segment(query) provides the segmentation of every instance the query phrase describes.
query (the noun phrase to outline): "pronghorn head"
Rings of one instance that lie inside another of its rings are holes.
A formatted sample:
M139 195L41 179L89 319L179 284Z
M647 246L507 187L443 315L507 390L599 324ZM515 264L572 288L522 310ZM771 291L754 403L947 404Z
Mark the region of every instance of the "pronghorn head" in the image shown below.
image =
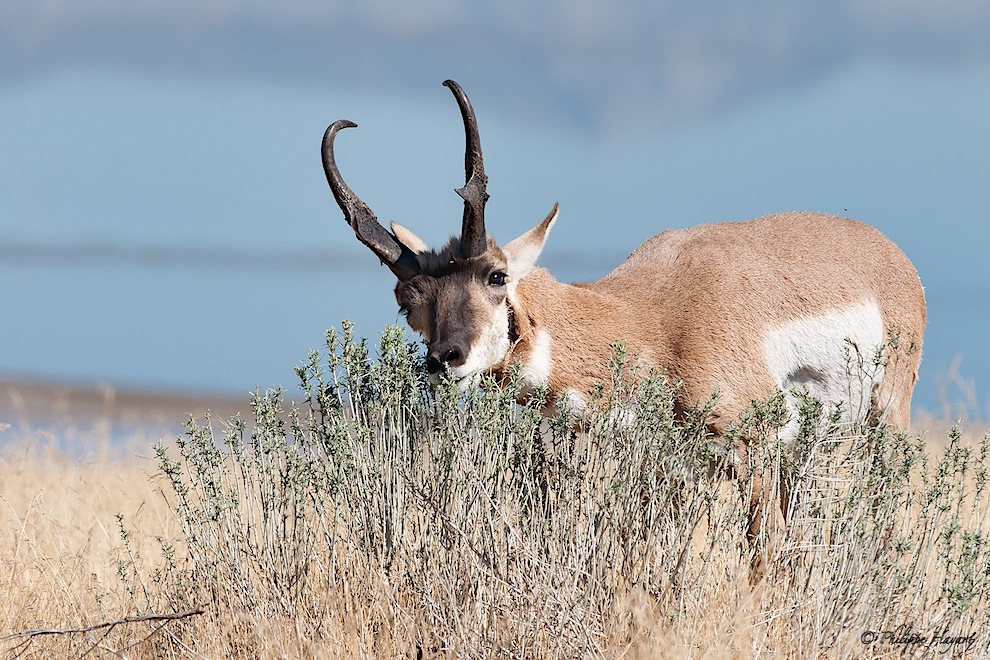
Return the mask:
M382 227L369 207L354 194L342 179L334 160L333 141L339 130L357 125L347 120L337 120L326 131L322 147L323 164L329 185L347 221L357 236L397 276L396 299L410 326L424 337L428 348L426 366L434 383L446 369L461 387L469 387L482 373L502 366L518 336L514 311L518 304L515 295L517 283L532 271L558 213L557 205L539 225L501 248L486 234L483 209L488 198L478 127L470 101L457 83L449 79L443 84L451 89L459 105L466 132L466 184L455 191L464 199L464 211L460 236L455 236L440 250L432 250L413 232L396 223L391 223L391 233Z

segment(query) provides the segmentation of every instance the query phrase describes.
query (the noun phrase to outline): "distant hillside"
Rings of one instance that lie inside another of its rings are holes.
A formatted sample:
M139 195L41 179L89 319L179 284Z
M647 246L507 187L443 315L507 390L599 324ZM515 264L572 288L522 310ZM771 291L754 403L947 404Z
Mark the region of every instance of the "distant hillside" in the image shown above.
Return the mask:
M620 3L554 0L536 3L454 0L430 0L418 3L384 0L356 3L291 0L283 3L194 1L132 3L121 0L95 0L91 2L14 0L0 4L0 81L13 82L69 66L92 66L221 78L265 78L299 85L373 90L384 86L413 95L426 95L446 76L470 79L473 98L517 121L580 130L622 131L630 125L654 124L730 110L747 101L809 85L855 61L887 60L925 65L965 65L990 61L990 3L972 0L805 4L772 0L755 7L728 2L688 3L642 0Z

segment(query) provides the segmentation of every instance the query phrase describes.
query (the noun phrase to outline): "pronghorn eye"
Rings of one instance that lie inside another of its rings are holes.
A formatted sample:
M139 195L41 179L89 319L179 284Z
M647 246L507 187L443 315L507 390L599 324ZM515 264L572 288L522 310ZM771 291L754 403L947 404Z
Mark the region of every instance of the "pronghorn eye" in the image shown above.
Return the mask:
M488 281L488 285L493 286L504 286L507 275L503 272L499 271L495 271L489 276Z

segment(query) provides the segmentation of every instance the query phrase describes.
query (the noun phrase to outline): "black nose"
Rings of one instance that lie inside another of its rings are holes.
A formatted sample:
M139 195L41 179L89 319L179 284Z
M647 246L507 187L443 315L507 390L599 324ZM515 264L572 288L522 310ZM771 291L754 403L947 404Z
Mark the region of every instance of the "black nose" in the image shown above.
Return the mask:
M447 364L456 364L462 361L462 352L457 348L449 348L442 352L436 351L431 351L426 358L426 367L429 374L437 374L445 370Z
M426 367L429 374L434 375L439 373L444 370L444 365L439 359L432 355L428 355L426 359Z

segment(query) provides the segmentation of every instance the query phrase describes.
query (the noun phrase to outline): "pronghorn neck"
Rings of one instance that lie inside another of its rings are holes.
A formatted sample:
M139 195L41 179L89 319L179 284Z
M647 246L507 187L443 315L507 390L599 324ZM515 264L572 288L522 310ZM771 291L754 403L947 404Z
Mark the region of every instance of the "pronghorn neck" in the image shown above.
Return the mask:
M548 387L551 406L563 393L581 401L596 382L607 382L612 342L626 335L622 330L628 315L620 301L582 286L558 282L544 269L536 269L522 280L508 298L510 348L504 360L495 370L497 377L504 378L511 366L520 365L524 398L539 387Z
M521 366L524 394L528 394L534 389L549 384L549 370L541 368L541 364L545 363L550 356L540 357L537 338L541 336L546 336L548 331L538 321L540 314L533 315L534 308L526 293L526 288L517 286L507 297L508 315L508 329L509 349L501 363L493 370L497 378L502 380L508 377L509 370L516 365Z

